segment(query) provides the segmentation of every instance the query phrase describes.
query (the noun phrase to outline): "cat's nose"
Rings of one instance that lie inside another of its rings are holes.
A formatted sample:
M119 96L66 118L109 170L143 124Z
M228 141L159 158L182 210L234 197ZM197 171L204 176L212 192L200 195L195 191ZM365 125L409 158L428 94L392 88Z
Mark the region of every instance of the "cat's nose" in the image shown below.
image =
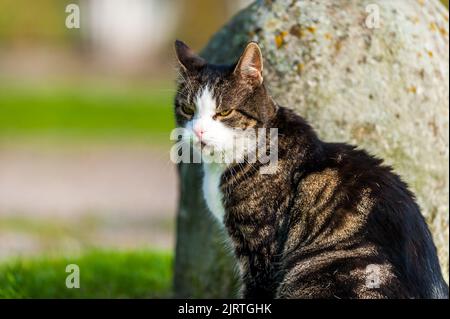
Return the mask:
M203 133L204 135L204 130L201 128L196 128L195 127L194 132L199 139L202 139Z

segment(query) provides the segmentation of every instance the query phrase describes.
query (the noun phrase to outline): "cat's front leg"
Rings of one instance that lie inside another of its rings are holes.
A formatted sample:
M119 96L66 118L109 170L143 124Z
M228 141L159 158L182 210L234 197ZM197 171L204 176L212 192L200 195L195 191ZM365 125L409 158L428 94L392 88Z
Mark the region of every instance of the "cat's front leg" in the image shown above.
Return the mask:
M262 252L268 251L268 249L255 243L253 245L254 248L251 252L243 248L246 246L240 246L238 241L235 241L235 251L237 258L242 285L240 291L240 297L246 299L274 299L276 294L278 284L275 276L278 272L273 266L272 262L273 258ZM250 241L250 236L246 236L248 241Z
M242 283L241 292L241 297L245 299L271 299L275 298L276 289L274 281L270 274L272 273L266 269L256 269L250 265L246 265L247 267L243 269L241 264L241 273Z
M252 283L244 283L242 288L241 290L241 294L242 298L247 299L273 299L274 297L274 291L268 287L251 282Z

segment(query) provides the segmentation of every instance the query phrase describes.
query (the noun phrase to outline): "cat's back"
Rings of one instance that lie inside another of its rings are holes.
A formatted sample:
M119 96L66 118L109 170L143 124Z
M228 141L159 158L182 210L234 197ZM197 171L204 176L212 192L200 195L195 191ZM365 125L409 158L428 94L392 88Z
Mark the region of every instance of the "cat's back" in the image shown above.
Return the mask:
M387 260L392 266L392 271L407 293L408 297L419 298L448 298L448 287L443 279L435 245L425 220L416 201L414 194L410 191L406 183L395 173L391 167L384 164L382 160L375 158L364 151L347 146L337 146L345 149L337 153L348 154L348 163L345 162L345 155L340 167L343 180L354 186L352 192L357 196L362 193L366 193L371 206L364 209L365 239L378 247ZM357 205L364 205L364 196L359 195L362 200Z
M304 276L304 283L310 278L319 278L317 285L313 287L313 292L323 285L335 288L334 295L359 298L379 293L379 297L435 298L448 296L448 288L443 280L435 248L429 230L412 194L405 183L387 166L380 160L350 145L337 143L322 143L323 155L320 163L315 163L299 182L297 199L294 206L298 219L286 243L286 251L292 251L288 255L289 264L296 270L299 277ZM373 271L379 271L384 288L377 290L367 288L367 273ZM354 286L348 291L340 291L340 280L349 289L349 282L354 282ZM290 271L285 278L292 278L294 272ZM308 291L307 287L302 287L301 291Z

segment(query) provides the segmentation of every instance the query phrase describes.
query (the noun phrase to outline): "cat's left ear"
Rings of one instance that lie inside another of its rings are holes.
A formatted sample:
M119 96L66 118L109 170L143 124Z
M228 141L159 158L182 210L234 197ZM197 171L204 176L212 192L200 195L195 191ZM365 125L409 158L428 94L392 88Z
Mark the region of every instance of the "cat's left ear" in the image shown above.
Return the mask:
M194 51L183 42L179 40L175 40L175 49L176 55L180 65L185 69L183 70L192 71L196 71L200 69L206 65L206 61L198 55L194 53Z
M261 50L256 42L250 42L245 49L238 62L235 68L234 73L238 76L247 81L260 85L263 81L262 73L263 69L263 60Z

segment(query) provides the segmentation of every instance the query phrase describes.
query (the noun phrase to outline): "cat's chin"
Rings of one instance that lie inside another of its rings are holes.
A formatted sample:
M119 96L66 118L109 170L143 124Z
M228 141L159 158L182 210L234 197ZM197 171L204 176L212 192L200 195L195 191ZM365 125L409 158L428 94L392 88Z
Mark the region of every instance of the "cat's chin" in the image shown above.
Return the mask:
M201 162L204 164L214 164L214 165L226 167L229 163L228 164L225 158L225 155L221 152L216 150L216 154L214 154L214 147L211 145L206 144L199 142L194 142L193 147L193 149L196 154L196 158L201 158Z

